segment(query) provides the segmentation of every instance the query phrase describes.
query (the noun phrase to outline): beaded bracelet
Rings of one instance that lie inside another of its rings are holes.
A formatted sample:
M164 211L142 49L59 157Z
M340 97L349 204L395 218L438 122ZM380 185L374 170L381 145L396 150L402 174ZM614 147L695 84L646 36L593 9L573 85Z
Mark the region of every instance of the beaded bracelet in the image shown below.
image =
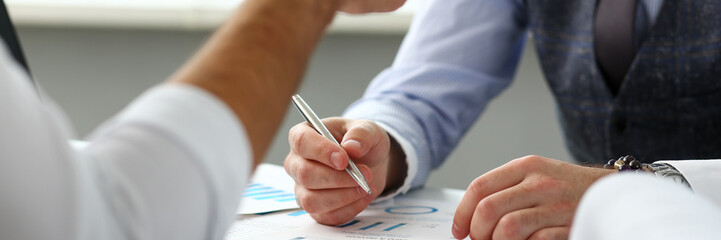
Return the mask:
M659 177L664 178L683 185L689 188L692 188L685 177L675 168L671 165L667 163L652 163L650 164L642 163L634 158L632 155L628 155L619 158L615 160L613 159L609 160L604 166L605 169L615 169L620 172L628 171L632 171L637 173L644 172L653 174Z
M630 155L626 155L615 160L613 159L609 160L604 166L605 169L615 169L619 171L619 172L624 171L636 171L641 169L647 164L643 164L632 156Z

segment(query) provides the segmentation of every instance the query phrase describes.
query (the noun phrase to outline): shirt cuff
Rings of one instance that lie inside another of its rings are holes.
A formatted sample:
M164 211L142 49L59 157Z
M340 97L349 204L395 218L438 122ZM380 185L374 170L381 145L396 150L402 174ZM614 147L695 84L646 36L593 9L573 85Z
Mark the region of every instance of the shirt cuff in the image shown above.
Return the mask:
M405 160L407 166L407 170L406 177L402 185L395 191L382 196L380 196L376 199L374 201L378 202L387 200L396 196L400 194L406 194L412 187L412 182L415 178L417 174L418 170L418 159L416 155L416 152L411 143L392 128L385 124L380 122L374 122L382 127L385 131L397 141L401 147L402 151L404 151L406 157Z
M241 122L227 105L216 97L202 89L191 85L181 84L164 84L150 89L135 100L116 116L99 128L92 136L101 136L117 128L127 125L136 125L149 126L164 134L177 143L179 148L187 150L207 180L208 187L219 208L215 210L221 213L236 211L243 188L250 174L252 154L250 145Z
M679 171L684 177L697 195L703 196L713 201L717 206L721 207L721 191L718 190L721 188L721 166L721 160L682 160L680 161L658 161L658 163L665 163L671 165Z

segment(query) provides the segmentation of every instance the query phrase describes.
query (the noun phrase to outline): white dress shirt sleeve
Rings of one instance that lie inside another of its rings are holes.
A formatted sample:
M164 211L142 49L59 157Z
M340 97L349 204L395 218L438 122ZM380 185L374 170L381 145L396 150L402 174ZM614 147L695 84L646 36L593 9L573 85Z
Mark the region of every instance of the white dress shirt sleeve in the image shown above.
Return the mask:
M92 161L96 161L97 171L111 177L101 177L101 188L117 190L102 195L115 197L124 195L124 199L113 199L111 207L126 213L117 216L120 224L144 222L143 226L153 226L146 230L151 239L220 239L234 219L242 189L250 173L251 151L244 130L231 110L214 96L196 87L177 84L157 87L145 93L119 114L104 125L92 135L90 145L83 151ZM134 226L125 226L129 230Z
M712 240L718 239L721 234L721 208L704 198L694 194L685 186L647 174L622 173L610 175L601 179L590 187L583 196L575 214L571 229L570 239L574 240L675 240L679 239Z
M0 165L0 239L222 239L227 228L235 219L240 196L251 170L251 149L244 130L238 119L228 107L212 95L198 88L184 85L164 85L151 89L106 123L94 133L85 146L72 148L68 141L70 128L48 101L41 99L26 74L9 56L4 48L0 48Z
M721 207L721 160L681 160L677 161L658 161L661 163L668 163L678 170L686 179L695 194L705 197L714 202L719 207Z

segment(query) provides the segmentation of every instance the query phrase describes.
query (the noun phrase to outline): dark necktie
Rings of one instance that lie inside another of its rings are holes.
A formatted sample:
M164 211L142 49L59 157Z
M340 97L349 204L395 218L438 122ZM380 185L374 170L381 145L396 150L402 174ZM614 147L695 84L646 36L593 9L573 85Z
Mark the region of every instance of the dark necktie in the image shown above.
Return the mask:
M16 33L8 14L4 1L0 0L0 36L2 37L10 51L15 60L20 63L23 68L29 73L29 69L24 57L20 43L17 38Z
M614 95L617 93L626 74L632 62L636 52L633 42L634 26L634 22L636 10L637 0L599 0L596 11L594 26L594 46L597 60L601 71L605 78L607 83Z

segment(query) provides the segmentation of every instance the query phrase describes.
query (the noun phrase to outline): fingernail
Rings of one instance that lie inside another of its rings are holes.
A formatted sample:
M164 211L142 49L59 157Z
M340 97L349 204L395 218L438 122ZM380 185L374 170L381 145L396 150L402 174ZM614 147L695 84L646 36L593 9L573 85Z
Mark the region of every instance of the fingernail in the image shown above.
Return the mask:
M361 148L361 143L355 140L348 140L343 143L344 148L355 149L360 150Z
M457 238L458 238L459 234L460 236L460 231L456 225L455 222L452 227L452 235Z
M341 170L343 169L342 164L342 160L341 153L339 152L333 152L331 156L331 162L333 166L337 169Z

